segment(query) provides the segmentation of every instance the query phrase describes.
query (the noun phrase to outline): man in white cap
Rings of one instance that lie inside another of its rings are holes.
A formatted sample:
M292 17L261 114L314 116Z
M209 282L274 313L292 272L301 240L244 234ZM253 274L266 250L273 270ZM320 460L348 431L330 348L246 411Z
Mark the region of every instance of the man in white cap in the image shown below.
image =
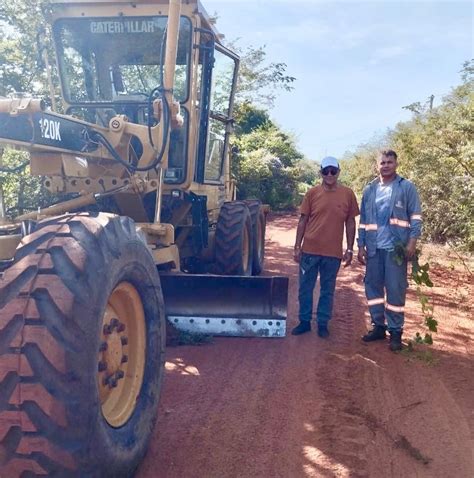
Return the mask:
M292 330L292 335L299 335L311 331L311 320L313 305L313 292L319 272L320 278L320 295L317 310L318 334L322 339L329 336L328 323L332 315L333 300L337 275L342 259L344 267L350 265L352 261L356 227L355 218L360 212L354 192L349 188L338 183L340 168L336 158L329 156L323 159L321 163L321 171L322 183L310 189L306 194L300 208L301 216L298 224L294 252L294 260L300 264L299 285L299 325ZM346 231L347 249L343 253L342 246L345 226Z

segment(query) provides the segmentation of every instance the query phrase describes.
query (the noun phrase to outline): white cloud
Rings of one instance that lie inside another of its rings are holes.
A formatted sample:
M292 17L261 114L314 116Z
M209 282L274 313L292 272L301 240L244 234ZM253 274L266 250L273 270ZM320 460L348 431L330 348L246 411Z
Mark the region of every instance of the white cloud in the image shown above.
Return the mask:
M397 46L391 46L379 48L375 49L369 61L369 65L376 65L386 60L388 60L405 55L409 50L410 48L399 45Z
M334 19L331 21L324 19L307 18L291 23L286 23L282 22L277 28L271 24L266 24L264 30L261 26L259 31L254 33L253 37L262 38L264 44L282 47L286 47L290 45L299 47L303 46L307 50L319 49L326 50L350 50L371 42L378 29L378 26L352 25L345 19ZM246 38L246 43L252 43L251 38Z

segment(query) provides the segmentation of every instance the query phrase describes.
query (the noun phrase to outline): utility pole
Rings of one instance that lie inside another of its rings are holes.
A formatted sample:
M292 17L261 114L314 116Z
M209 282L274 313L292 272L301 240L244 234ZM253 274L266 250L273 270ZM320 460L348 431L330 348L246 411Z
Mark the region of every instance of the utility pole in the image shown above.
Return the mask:
M430 111L431 111L433 107L433 103L435 95L434 97L433 93L429 98L429 105L430 105L429 107Z

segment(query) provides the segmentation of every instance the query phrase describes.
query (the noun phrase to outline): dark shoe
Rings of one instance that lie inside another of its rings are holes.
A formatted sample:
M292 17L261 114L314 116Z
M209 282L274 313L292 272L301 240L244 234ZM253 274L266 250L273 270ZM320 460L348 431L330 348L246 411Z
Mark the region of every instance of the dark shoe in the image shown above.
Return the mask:
M402 332L400 331L390 331L390 341L389 346L390 350L394 352L402 350L402 341L401 343Z
M324 325L318 325L318 329L317 333L319 337L323 338L327 338L330 335L329 332L328 328L326 324L322 324Z
M363 342L370 342L378 340L384 340L386 336L385 329L385 327L377 325L375 325L372 330L362 337Z
M293 335L300 335L305 333L311 331L311 325L309 321L300 321L299 325L294 328L293 329L291 333Z

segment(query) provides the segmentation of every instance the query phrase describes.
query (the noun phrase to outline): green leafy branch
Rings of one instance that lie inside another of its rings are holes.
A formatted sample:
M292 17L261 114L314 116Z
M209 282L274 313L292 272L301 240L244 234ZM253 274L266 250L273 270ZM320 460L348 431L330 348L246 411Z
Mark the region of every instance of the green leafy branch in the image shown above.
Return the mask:
M438 322L434 317L434 306L432 300L424 292L424 287L433 288L433 283L430 278L429 273L430 266L428 262L422 265L420 264L419 259L421 253L421 249L416 249L415 256L411 259L412 265L411 277L417 286L416 291L418 299L420 303L425 324L428 330L423 336L420 332L416 332L414 340L415 343L423 343L433 345L433 340L432 333L438 331ZM406 247L401 243L395 244L394 257L395 262L400 266L406 259Z

